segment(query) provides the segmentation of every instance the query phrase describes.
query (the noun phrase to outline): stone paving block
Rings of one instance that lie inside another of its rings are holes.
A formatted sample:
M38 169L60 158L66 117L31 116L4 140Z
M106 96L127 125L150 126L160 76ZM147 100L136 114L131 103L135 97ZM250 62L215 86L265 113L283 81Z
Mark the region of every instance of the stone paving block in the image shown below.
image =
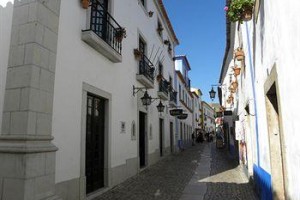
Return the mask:
M40 89L45 91L50 92L52 93L54 90L54 79L55 75L54 73L47 70L41 69L40 78Z
M37 22L33 22L29 23L23 24L19 26L19 34L18 43L19 45L28 43L32 43L36 42L37 43L42 44L43 40L44 31L44 27Z
M12 25L17 25L24 24L28 22L29 10L29 5L27 4L15 4L14 9L12 23ZM15 1L15 3L22 3L19 1Z
M52 31L55 33L58 33L59 17L54 12L47 8L44 4L40 3L37 4L38 8L36 17L37 21L41 23L43 25L47 27Z
M52 125L52 115L50 114L41 113L37 113L37 117L36 134L39 135L51 135Z
M32 65L24 65L24 66L8 68L8 72L7 79L6 88L9 89L18 88L23 87L21 88L28 87L33 87L38 88L39 86L39 80L40 68Z
M31 44L27 44L25 50L25 61L24 61L26 65L33 65L41 67L47 69L49 68L49 50L40 45L36 43L29 43Z
M18 111L20 108L21 91L21 90L22 89L9 89L11 90L6 90L6 93L4 101L4 105L3 110L7 112L8 111Z
M58 37L57 33L56 33L51 30L47 28L45 28L45 31L43 44L45 47L46 48L52 51L52 52L56 52L57 48L57 45Z
M9 112L3 112L2 121L2 128L1 126L2 130L2 134L5 135L10 133L10 127L11 117L11 113Z
M24 188L22 187L24 183L24 180L20 179L8 178L3 178L3 190L2 199L7 200L16 200L23 199L24 192ZM16 192L17 191L19 192Z
M11 67L23 65L24 61L25 47L24 45L19 45L21 46L11 46L10 52L9 65L8 63L9 67Z
M202 200L204 196L205 195L199 195L187 194L183 194L180 199L181 200Z

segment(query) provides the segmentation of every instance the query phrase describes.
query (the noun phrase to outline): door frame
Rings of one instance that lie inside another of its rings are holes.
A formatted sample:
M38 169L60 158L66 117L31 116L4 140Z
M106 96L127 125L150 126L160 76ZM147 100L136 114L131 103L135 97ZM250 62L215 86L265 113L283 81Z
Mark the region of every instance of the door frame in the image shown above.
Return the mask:
M148 166L148 113L141 111L139 111L138 114L138 128L137 130L139 131L137 135L137 143L138 151L137 149L138 155L137 153L138 161L138 169L143 169ZM145 144L144 146L145 150L145 165L142 167L141 168L140 161L140 113L143 113L144 117L144 132L145 136L144 140Z
M111 109L112 95L105 91L93 86L83 82L82 89L82 97L81 120L81 142L80 147L81 145L80 152L80 175L79 179L80 183L80 200L84 200L88 196L91 198L95 197L102 193L103 190L111 185L110 181L111 165L111 153L110 149L111 145L111 134L109 134L111 131ZM86 126L87 98L88 92L96 96L106 99L105 108L105 118L104 145L104 187L90 194L86 194L86 185L85 166L85 162L86 156L85 158L86 140Z
M268 77L264 84L265 105L266 109L266 117L268 133L269 150L270 162L271 169L272 183L273 197L278 196L276 198L284 199L282 198L288 199L286 191L286 188L288 188L287 172L286 159L284 130L283 129L282 118L281 105L280 90L279 92L278 78L276 64L274 64ZM276 90L276 95L277 105L278 109L277 118L275 117L278 123L277 127L279 134L277 150L280 150L280 156L281 166L278 165L278 163L272 165L272 157L271 150L274 145L271 141L275 139L271 129L275 126L270 127L272 122L274 120L273 116L268 116L268 107L270 107L271 102L269 101L268 94L274 85ZM272 172L278 172L278 170L281 170L280 174L276 177L273 177ZM281 185L273 178L279 178L282 183ZM277 195L276 192L280 193ZM275 187L275 192L274 189L274 185Z

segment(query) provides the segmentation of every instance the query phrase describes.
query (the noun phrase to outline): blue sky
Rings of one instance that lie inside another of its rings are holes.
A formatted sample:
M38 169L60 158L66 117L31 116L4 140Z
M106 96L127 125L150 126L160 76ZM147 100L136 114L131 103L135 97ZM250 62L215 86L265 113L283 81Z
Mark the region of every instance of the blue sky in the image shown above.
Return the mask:
M226 37L225 32L225 14L224 10L225 0L163 0L164 4L166 8L176 34L179 40L180 44L175 50L177 55L187 55L190 64L192 69L189 73L189 76L192 82L192 86L195 87L200 88L203 94L203 101L211 102L208 92L211 88L211 84L217 84L225 50L225 41ZM218 102L216 98L214 102Z

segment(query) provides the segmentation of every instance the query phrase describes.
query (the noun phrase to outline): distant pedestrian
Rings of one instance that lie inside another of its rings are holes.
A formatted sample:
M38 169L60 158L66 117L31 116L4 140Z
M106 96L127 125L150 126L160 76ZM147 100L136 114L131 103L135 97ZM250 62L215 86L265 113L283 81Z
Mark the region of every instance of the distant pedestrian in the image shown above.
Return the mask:
M195 144L195 132L193 132L192 135L192 146L196 145Z

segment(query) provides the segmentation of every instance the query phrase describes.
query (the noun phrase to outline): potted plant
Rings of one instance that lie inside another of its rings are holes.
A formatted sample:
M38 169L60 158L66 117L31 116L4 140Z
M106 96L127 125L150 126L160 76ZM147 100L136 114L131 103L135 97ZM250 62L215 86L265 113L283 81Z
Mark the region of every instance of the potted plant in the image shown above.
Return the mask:
M119 42L121 42L123 38L126 38L126 32L125 28L121 27L119 28L117 28L115 32L115 39Z
M225 6L224 10L228 12L227 13L228 18L231 22L235 22L237 21L241 23L243 23L243 21L247 21L252 19L252 12L254 4L254 0L232 0L229 6Z
M158 82L159 82L163 79L163 75L162 74L158 74L157 77L156 77Z
M236 49L234 55L235 55L235 59L239 61L242 61L244 58L244 53L243 49L239 47L239 48Z
M140 61L142 58L142 53L139 49L135 48L133 52L136 59Z
M237 81L233 81L231 84L231 87L235 90L236 90L238 86L238 82Z
M90 4L90 0L81 0L82 7L85 9L87 9L88 8Z
M238 66L236 65L233 67L232 68L234 72L235 77L236 76L240 75L241 68Z
M157 28L157 31L159 35L161 35L163 30L164 30L161 24L159 24Z

